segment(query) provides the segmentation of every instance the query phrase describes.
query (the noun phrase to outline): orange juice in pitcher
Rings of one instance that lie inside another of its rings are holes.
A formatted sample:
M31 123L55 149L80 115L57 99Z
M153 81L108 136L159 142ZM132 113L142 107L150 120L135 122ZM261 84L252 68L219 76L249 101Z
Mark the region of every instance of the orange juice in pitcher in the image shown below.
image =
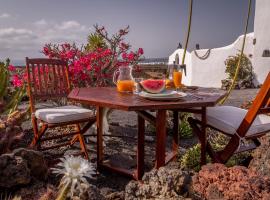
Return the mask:
M117 91L122 92L133 92L134 85L134 81L132 75L132 67L130 66L120 66L118 70L114 72L113 81L116 85L117 87Z
M134 87L134 81L132 80L118 80L117 83L117 90L120 92L132 92Z

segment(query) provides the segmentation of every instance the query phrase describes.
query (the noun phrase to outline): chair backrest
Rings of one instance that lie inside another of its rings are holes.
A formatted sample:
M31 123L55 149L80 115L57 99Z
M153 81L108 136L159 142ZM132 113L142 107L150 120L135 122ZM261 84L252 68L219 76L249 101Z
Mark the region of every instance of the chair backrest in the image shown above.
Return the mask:
M56 99L59 98L66 97L70 91L70 85L68 67L67 62L62 60L54 59L40 58L36 58L32 59L26 58L27 79L28 85L28 93L30 101L31 111L34 112L35 110L35 101L38 100Z
M247 132L258 114L263 114L270 113L270 72L269 72L263 84L254 101L247 113L245 117L239 127L237 131L237 133L240 135L238 136L244 137Z

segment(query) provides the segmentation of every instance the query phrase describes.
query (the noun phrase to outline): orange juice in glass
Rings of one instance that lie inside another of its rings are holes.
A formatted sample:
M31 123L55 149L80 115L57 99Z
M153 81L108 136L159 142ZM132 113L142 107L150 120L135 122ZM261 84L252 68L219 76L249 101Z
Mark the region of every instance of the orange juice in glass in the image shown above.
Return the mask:
M176 88L178 90L181 88L182 84L182 70L181 69L179 70L175 70L173 73L173 81Z
M132 92L134 87L134 81L132 80L118 80L117 83L117 91L122 92Z

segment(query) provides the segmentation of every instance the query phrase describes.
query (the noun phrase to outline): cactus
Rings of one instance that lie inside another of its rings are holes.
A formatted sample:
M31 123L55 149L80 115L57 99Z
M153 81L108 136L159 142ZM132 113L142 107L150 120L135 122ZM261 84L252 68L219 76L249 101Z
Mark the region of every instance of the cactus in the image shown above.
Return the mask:
M17 108L22 99L26 92L26 87L24 84L22 87L18 88L11 92L9 92L9 90L11 87L11 83L10 79L11 77L11 73L9 69L10 60L8 59L7 58L5 62L1 62L0 60L0 111L4 113L9 115L13 113Z
M24 84L21 88L17 88L13 94L10 101L4 108L5 112L9 114L7 115L11 115L14 111L15 112L18 107L19 104L24 96L26 92L26 87Z
M10 61L9 59L6 59L6 62L0 62L0 109L4 104L4 97L5 97L7 93L7 89L9 84L9 77L10 79L8 68Z

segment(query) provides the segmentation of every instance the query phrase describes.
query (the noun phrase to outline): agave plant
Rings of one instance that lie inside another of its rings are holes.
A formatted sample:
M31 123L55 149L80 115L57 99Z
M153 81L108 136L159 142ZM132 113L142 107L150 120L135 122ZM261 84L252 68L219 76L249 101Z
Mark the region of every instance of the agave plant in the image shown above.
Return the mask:
M73 197L74 193L77 191L82 192L83 188L82 189L82 184L89 185L89 183L86 178L92 178L95 173L95 169L94 169L93 165L86 160L80 157L69 156L65 156L65 157L60 159L61 161L57 166L56 168L52 168L52 172L58 175L63 175L59 185L60 191L58 195L57 200L63 200L67 198L69 195L69 197Z

